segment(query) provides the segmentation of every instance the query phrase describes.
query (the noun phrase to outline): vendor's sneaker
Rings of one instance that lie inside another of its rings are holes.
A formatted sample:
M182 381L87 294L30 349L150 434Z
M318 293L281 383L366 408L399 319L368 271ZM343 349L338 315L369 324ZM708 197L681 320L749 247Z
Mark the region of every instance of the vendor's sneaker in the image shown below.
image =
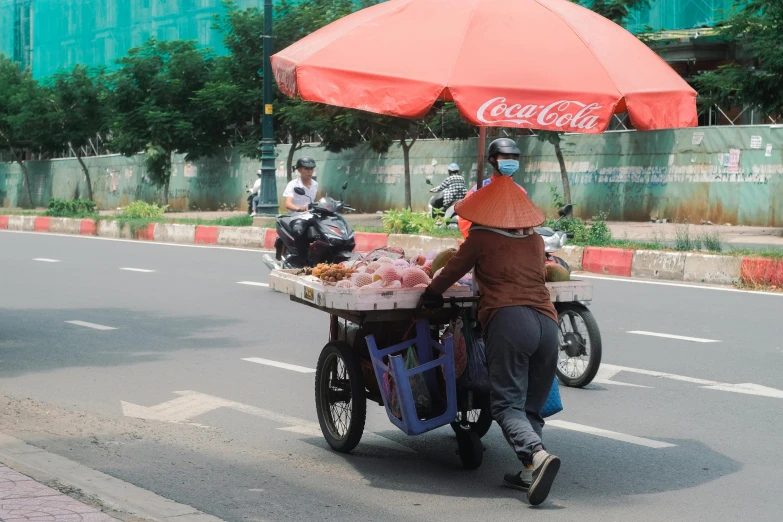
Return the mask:
M503 485L508 488L515 489L525 492L527 492L532 482L532 468L530 469L526 469L514 474L507 474L504 476Z
M534 461L537 465L532 474L532 482L527 491L528 502L532 505L540 505L547 497L560 467L560 459L554 455L550 455L542 451L534 456Z

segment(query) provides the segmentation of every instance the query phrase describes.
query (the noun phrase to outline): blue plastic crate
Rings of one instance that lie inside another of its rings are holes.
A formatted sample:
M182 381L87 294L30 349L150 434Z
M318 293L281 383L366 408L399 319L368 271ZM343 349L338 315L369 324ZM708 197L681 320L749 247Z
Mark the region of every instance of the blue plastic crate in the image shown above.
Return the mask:
M391 422L408 435L417 435L451 423L456 418L457 410L456 381L452 340L449 336L442 345L431 338L429 321L421 320L416 325L416 337L385 349L378 349L373 335L366 337L377 382L382 393L387 414ZM441 397L437 385L436 372L438 367L442 367L446 386L445 411L438 416L424 420L418 418L412 391L410 385L410 377L421 373L431 397ZM385 391L383 378L390 365L395 385L395 389L399 396L400 409L402 418L398 419L392 412ZM406 370L403 358L394 355L404 353L413 345L416 345L419 367ZM385 365L383 359L389 355L389 366ZM433 351L440 353L439 357L433 359Z

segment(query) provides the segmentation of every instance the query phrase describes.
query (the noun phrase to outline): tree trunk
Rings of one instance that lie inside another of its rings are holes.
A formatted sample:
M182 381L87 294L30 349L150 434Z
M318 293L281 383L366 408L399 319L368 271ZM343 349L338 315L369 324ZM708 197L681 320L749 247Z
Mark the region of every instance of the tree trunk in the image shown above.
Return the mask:
M293 159L296 152L302 148L301 140L295 139L294 140L292 136L292 143L288 153L286 163L287 181L292 181L293 163Z
M173 152L167 151L166 161L165 176L165 181L161 200L163 206L168 206L168 197L170 184L170 180L172 175L172 156Z
M410 162L409 155L410 149L415 141L415 138L409 145L404 138L401 141L401 146L403 151L404 167L404 179L405 201L405 208L411 209L412 207L411 187L410 170Z
M82 169L86 179L88 199L93 202L93 193L90 175L89 176L89 171L87 167L83 161L80 151L76 153L77 159Z
M558 160L560 168L564 194L564 198L567 204L572 204L570 188L570 184L566 167L562 151L559 142L554 144L556 156Z
M29 173L26 165L23 158L18 155L15 148L11 147L11 153L15 160L20 166L23 171L24 179L27 188L27 192L30 208L34 208L34 205L32 195L31 184L29 178Z

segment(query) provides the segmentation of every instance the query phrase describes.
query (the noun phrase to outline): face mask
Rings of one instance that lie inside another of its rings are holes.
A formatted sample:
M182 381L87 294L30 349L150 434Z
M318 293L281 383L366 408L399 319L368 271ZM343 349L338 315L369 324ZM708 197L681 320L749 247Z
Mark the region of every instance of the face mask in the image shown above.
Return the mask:
M514 174L519 168L519 161L511 159L503 159L498 161L498 170L502 175L510 176Z

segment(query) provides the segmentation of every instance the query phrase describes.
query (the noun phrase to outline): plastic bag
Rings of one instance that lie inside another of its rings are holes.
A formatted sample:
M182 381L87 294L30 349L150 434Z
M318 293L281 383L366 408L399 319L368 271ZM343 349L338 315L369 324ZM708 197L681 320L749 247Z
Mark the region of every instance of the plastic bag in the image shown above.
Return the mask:
M421 419L425 419L431 414L432 408L432 402L430 393L422 374L417 374L409 377L409 381L416 411L417 417ZM384 391L392 414L399 419L402 419L399 395L396 389L396 384L391 373L391 361L384 375ZM404 359L404 366L406 370L410 370L419 366L415 344L405 352ZM391 357L401 357L401 355L389 356Z
M463 330L463 325L462 318L458 318L452 321L446 329L441 340L443 344L448 336L452 336L452 341L455 365L455 377L459 378L464 373L467 366L467 358L466 345Z
M547 400L540 413L543 418L551 416L563 410L562 400L559 391L558 379L555 377Z
M471 390L476 391L489 391L490 387L489 378L486 360L484 341L479 332L469 326L470 322L464 319L463 324L463 333L466 345L467 353L467 379L466 387Z

